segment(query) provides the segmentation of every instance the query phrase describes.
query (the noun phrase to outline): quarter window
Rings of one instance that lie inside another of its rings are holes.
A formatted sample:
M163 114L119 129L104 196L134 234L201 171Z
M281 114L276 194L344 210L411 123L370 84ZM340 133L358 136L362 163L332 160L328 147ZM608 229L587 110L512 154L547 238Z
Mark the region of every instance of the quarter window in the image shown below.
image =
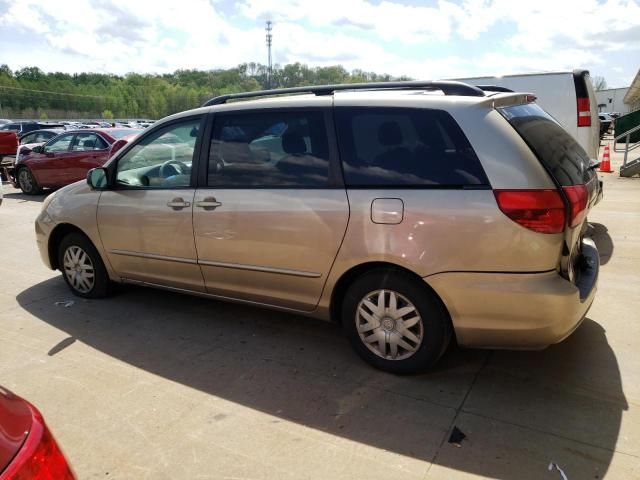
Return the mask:
M73 151L83 151L102 150L108 148L107 144L102 138L95 134L91 133L78 133L72 148Z
M116 183L121 187L144 188L163 188L186 187L190 185L191 172L196 141L200 128L201 118L185 120L165 127L145 137L129 150L118 162L117 166Z
M416 186L440 188L474 185L481 186L488 185L488 180L470 144L453 118L445 111L410 108L379 108L375 107L351 108L336 108L337 127L346 186L362 186L409 187Z
M536 104L524 104L498 109L501 113L529 145L539 159L557 181L564 186L587 183L595 174L590 167L589 156L570 134L565 130L546 112Z
M323 111L274 111L226 114L216 114L208 162L208 185L225 188L258 187L296 187L319 188L327 186L329 175L329 163L328 142Z

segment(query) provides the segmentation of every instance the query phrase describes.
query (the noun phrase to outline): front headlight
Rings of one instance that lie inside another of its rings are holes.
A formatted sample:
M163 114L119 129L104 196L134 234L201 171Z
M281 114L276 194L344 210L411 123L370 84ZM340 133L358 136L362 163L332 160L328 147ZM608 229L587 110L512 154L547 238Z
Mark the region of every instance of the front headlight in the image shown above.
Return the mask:
M46 197L45 198L42 203L41 212L45 211L47 209L54 197L58 192L59 191L54 191Z

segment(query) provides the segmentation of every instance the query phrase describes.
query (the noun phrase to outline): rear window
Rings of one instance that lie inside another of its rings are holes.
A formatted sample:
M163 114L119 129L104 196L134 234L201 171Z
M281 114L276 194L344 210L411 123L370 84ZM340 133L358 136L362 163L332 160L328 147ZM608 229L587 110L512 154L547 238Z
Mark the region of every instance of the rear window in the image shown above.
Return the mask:
M130 135L135 135L143 131L142 129L141 129L122 128L124 129L111 129L107 131L108 134L114 138L117 139Z
M567 186L586 183L590 180L593 173L589 168L590 163L588 154L569 133L564 130L552 117L536 104L527 104L506 107L498 109L525 141L550 173L561 186Z
M362 107L344 107L335 109L341 157L346 185L353 187L416 187L451 188L467 186L488 186L488 180L471 146L458 125L450 115L444 111L410 108Z

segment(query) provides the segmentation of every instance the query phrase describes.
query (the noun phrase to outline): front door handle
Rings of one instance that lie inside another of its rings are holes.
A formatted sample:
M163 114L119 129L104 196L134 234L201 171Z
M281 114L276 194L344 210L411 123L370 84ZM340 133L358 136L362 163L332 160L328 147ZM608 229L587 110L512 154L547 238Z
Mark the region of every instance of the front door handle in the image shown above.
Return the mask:
M214 197L206 197L204 200L196 202L195 206L202 208L205 210L213 210L218 207L222 205L222 203L217 201Z
M184 199L180 197L177 197L168 202L167 205L169 207L176 211L191 206L191 202L184 201Z

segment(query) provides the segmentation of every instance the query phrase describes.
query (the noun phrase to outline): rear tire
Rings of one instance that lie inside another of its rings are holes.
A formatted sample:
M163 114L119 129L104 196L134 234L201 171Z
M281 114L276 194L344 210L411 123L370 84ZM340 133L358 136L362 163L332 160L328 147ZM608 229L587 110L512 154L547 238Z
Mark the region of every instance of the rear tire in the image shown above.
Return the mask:
M23 193L27 195L34 195L41 194L42 190L39 186L34 176L28 167L21 167L16 174L16 178L19 186Z
M395 374L408 374L424 371L433 366L445 351L452 337L452 328L448 313L438 297L423 282L400 270L386 269L376 269L359 276L348 288L342 306L342 321L343 327L354 349L362 359L376 368Z
M73 294L83 298L102 298L108 296L111 291L111 282L103 262L97 250L87 237L79 233L69 233L62 240L58 248L58 266L62 273L63 277Z

